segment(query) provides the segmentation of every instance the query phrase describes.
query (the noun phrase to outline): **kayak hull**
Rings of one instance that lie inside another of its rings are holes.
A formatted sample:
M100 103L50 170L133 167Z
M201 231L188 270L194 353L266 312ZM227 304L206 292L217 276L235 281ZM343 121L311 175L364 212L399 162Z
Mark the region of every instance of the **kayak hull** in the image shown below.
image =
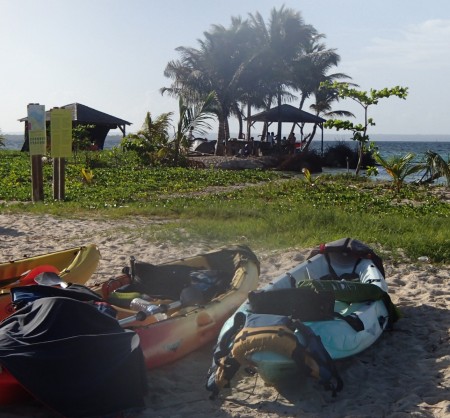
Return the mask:
M204 254L154 266L156 273L169 270L174 270L175 274L166 278L169 284L171 280L176 288L180 276L175 272L187 269L198 269L199 271L218 270L224 271L228 284L225 290L216 295L210 300L203 304L197 304L168 311L163 320L159 315L150 316L143 322L136 321L126 325L139 335L147 367L151 369L171 363L198 349L216 338L225 321L242 303L247 298L248 292L257 288L259 277L259 262L256 256L248 247L239 246L219 250ZM120 318L132 317L136 313L132 309L118 309Z
M2 368L0 372L0 405L6 405L18 403L25 401L31 398L31 396L25 389L17 380L14 376L9 373L6 369Z
M16 286L21 286L25 284L21 278L26 273L34 269L38 269L43 266L49 266L57 269L62 280L69 283L84 284L89 280L96 270L101 257L99 250L95 244L89 244L84 246L76 247L50 253L8 261L0 264L0 321L13 312L11 304L9 289Z
M83 284L88 281L96 270L101 257L97 246L93 244L89 244L85 246L76 247L64 250L0 263L0 320L2 320L14 312L9 291L12 287L19 286L26 284L19 278L29 271L34 269L38 269L43 266L52 267L58 271L61 279L67 282L74 283ZM27 399L31 396L11 374L5 369L0 367L0 405L6 405L20 402Z
M334 315L326 319L320 320L301 320L315 335L319 337L324 348L332 359L343 359L359 353L371 346L376 342L388 325L390 314L385 300L379 299L369 299L363 300L365 296L360 296L354 301L334 299ZM384 269L379 267L371 258L360 259L351 255L338 253L331 253L327 256L323 253L316 253L303 262L281 275L271 283L259 290L269 293L273 290L288 291L293 288L297 290L305 283L320 282L338 288L352 287L354 282L362 288L362 284L373 285L377 287L376 292L383 295L389 291L384 276ZM254 347L246 347L245 361L247 365L259 374L265 383L271 385L276 385L299 374L298 366L291 356L284 353L280 347L261 348L256 341ZM234 345L233 339L229 339L238 318L248 318L255 314L255 310L248 298L225 323L220 332L218 340L218 346L229 346L228 352L233 353ZM339 280L330 280L330 262L332 266L334 277L353 277L353 281ZM294 335L302 345L304 340L300 331L296 330ZM259 320L267 314L275 312L258 312ZM355 319L358 324L359 328L352 326L350 319ZM248 329L244 327L240 334ZM256 328L248 328L249 332Z

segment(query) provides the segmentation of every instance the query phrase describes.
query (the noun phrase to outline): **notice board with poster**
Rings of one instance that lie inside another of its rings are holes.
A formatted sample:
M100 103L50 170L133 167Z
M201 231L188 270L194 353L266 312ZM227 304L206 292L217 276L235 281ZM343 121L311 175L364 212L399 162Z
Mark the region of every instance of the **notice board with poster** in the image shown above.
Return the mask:
M30 156L37 155L45 155L47 142L46 139L46 132L45 109L45 105L33 104L28 104L27 109L28 122L27 126L28 130Z
M51 136L51 158L69 158L72 154L72 112L68 109L52 109L50 114Z

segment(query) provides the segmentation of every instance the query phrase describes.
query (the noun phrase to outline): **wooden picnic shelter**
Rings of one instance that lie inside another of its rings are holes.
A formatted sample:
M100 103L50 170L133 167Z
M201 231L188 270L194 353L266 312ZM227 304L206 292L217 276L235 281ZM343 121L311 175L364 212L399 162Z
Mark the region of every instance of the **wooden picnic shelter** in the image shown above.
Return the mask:
M122 136L126 136L126 126L131 124L130 122L108 114L79 103L74 103L62 106L60 108L71 110L72 114L73 128L82 125L91 125L94 127L89 129L89 138L91 143L99 149L103 149L105 140L110 130L115 129L120 129ZM25 132L24 136L25 140L21 151L28 151L29 147L28 134L28 118L26 117L18 120L25 123ZM46 117L47 125L50 125L50 110L46 112ZM50 132L48 128L46 132Z
M274 122L278 123L277 132L278 135L281 139L282 123L295 123L300 128L305 123L310 123L317 124L321 130L322 152L323 154L323 124L326 120L320 117L287 104L283 104L268 110L252 115L247 118L249 125L249 129L257 122L262 122L267 123L268 128Z

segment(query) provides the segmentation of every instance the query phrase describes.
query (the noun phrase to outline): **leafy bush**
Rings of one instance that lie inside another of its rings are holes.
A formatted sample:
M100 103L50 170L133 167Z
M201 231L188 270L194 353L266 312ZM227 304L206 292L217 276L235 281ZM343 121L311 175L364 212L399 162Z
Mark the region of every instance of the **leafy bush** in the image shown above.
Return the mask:
M278 165L277 170L288 171L302 172L303 169L307 169L310 173L318 173L322 171L321 157L317 150L308 150L308 151L286 156L286 158Z
M323 161L323 165L327 167L343 168L347 168L347 162L350 169L356 169L358 161L358 153L357 149L354 149L344 142L341 142L336 145L330 146L327 147L324 153ZM361 166L363 167L367 167L374 164L375 161L372 154L369 152L364 152L363 154Z

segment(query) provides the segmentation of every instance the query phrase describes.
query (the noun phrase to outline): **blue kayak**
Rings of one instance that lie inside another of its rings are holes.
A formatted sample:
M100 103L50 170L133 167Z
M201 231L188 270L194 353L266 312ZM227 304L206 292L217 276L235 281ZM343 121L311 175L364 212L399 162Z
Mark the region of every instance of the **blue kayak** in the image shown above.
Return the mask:
M328 388L341 389L342 385L333 360L353 356L373 345L382 334L399 316L390 299L382 261L370 247L356 240L345 238L320 246L313 250L307 260L279 276L275 281L259 290L250 292L247 299L225 323L221 330L213 357L213 363L208 374L207 388L216 395L222 387L229 385L237 370L241 367L259 374L266 384L275 385L299 373L315 377Z

